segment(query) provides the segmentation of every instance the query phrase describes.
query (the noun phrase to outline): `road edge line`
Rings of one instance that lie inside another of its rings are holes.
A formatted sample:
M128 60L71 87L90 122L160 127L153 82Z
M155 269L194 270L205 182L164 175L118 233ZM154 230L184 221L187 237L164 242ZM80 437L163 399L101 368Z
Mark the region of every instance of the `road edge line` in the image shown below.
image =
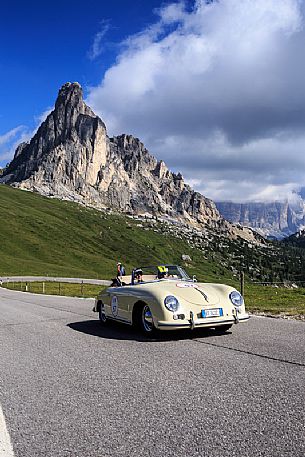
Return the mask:
M6 425L5 418L2 408L1 403L0 406L0 457L15 457L12 444L8 430Z

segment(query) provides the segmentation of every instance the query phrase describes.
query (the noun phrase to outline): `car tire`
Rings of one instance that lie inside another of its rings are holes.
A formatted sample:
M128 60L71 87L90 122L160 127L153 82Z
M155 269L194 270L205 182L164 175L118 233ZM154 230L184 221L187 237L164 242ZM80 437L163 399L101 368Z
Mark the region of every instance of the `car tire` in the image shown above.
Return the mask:
M153 321L153 317L149 306L144 303L142 303L137 306L136 306L134 314L134 322L136 326L143 334L151 336L155 334L156 329L155 329Z
M231 329L231 328L233 324L227 324L225 325L217 326L216 329L217 332L225 333L226 332Z
M99 303L98 312L99 316L99 320L101 324L102 325L106 325L108 322L105 314L103 310L103 303L101 303L103 302Z

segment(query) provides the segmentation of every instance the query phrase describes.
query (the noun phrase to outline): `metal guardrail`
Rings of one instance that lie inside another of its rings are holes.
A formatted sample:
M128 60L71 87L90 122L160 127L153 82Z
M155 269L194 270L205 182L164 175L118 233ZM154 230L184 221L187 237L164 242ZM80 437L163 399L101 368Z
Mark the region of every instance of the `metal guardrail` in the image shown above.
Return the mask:
M47 276L0 276L0 284L4 282L43 282L41 281L48 282L55 282L76 283L74 284L81 283L85 284L106 285L110 285L112 281L108 280L98 279L76 278L57 277Z
M285 281L259 281L261 282L255 281L251 282L251 284L266 285L283 285L300 284L305 284L305 281L300 281L289 280Z
M102 280L75 278L42 277L21 277L17 276L11 277L2 277L0 279L0 285L8 289L23 292L29 292L41 294L60 295L67 295L66 292L71 293L75 296L94 296L94 290L92 291L92 286L107 286L111 284L111 281L107 280ZM76 286L79 286L79 290ZM89 290L91 285L91 291Z

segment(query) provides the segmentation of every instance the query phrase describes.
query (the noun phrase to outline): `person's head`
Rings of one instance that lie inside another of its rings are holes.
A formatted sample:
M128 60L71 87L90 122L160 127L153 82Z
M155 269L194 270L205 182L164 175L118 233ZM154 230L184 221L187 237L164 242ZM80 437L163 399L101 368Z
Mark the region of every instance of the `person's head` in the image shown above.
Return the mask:
M119 261L117 264L117 276L121 276L121 264Z
M143 278L142 279L143 273L141 269L137 269L135 272L135 280L138 282L142 282Z
M163 278L167 277L168 273L168 268L164 266L158 266L158 279L165 279Z

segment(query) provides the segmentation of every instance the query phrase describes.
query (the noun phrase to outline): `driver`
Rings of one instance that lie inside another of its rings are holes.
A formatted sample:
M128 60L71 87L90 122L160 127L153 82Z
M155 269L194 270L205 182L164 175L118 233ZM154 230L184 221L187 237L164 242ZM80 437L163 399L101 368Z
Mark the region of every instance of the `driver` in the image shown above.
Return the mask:
M168 268L162 265L157 267L158 269L158 273L157 278L159 279L163 279L168 277Z

